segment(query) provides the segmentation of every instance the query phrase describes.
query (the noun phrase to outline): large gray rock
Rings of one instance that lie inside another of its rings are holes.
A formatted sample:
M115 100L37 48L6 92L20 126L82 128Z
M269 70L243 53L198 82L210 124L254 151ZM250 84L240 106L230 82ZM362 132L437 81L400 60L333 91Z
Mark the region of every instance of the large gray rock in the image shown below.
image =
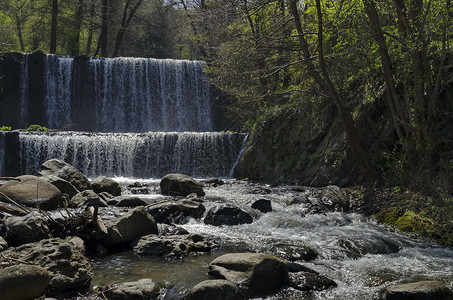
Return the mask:
M41 178L36 176L25 175L17 177L18 180L11 180L0 186L0 192L4 194L13 200L22 205L30 207L39 207L44 210L53 210L59 207L63 207L65 202L63 195L57 187Z
M128 195L130 196L121 196L115 197L111 199L106 202L110 205L114 205L118 207L130 207L145 206L149 204L147 201L136 196L132 196Z
M145 235L152 234L158 234L158 228L156 222L152 216L146 211L144 207L137 207L117 219L106 222L108 233L103 239L103 243L107 246L116 244L129 243Z
M437 281L422 281L420 282L409 283L397 285L392 285L385 288L383 292L383 299L388 300L453 300L453 292L449 289L443 284Z
M110 178L104 176L100 176L91 181L92 188L95 192L99 194L99 193L106 192L114 196L120 196L121 194L121 186L114 180Z
M62 193L67 193L70 198L80 192L68 181L59 177L52 175L48 175L42 177L44 180L52 184L58 188Z
M44 216L39 214L30 214L22 217L17 216L15 217L10 217L5 220L5 224L8 231L9 231L11 240L14 245L20 245L33 242L37 242L43 239L48 239L50 234L48 220Z
M74 208L85 206L93 206L106 207L107 203L103 200L92 190L85 190L81 192L80 192L73 197L71 199L68 206Z
M160 183L161 193L165 195L178 196L186 196L192 193L195 193L199 196L203 196L206 194L203 190L203 184L199 182L187 175L181 174L166 174L162 179Z
M91 271L91 266L88 260L83 254L79 246L75 245L68 240L63 240L59 238L52 238L33 243L26 244L18 247L8 249L2 252L2 256L0 256L0 263L4 265L10 264L15 261L20 261L41 266L49 272L51 278L48 290L48 294L56 294L67 291L79 291L89 287L93 275Z
M61 160L57 159L52 159L43 163L40 167L38 173L40 176L54 175L63 179L71 183L74 187L80 191L83 191L92 188L89 181L81 172L71 165Z
M272 211L272 205L270 200L264 199L259 199L254 202L251 207L260 211L264 213L267 213Z
M127 282L116 284L111 285L105 288L105 292L104 293L107 299L114 300L143 300L158 299L160 289L159 285L156 285L152 279L145 278L134 282Z
M213 207L209 210L203 222L206 224L217 226L226 225L232 225L249 224L253 222L253 219L251 215L237 207L230 205L221 205Z
M281 258L287 261L299 261L297 260L310 261L316 259L318 255L316 251L308 247L304 246L300 246L280 244L276 244L269 250L271 254Z
M50 280L49 272L45 269L39 266L27 265L22 264L8 267L4 269L0 270L0 297L4 300L27 300L37 298L45 291L49 284Z
M320 192L319 197L319 201L316 202L317 206L318 204L322 210L326 212L333 211L341 211L346 212L350 210L350 206L349 195L346 190L334 185L330 185L323 188Z
M213 240L206 239L199 235L195 234L196 235L177 235L169 236L147 235L142 237L134 248L134 252L142 255L153 256L163 256L166 258L179 258L190 253L210 252L213 248L218 247L218 244Z
M240 289L237 284L227 280L223 280L206 280L199 283L193 287L190 291L184 298L184 300L239 300L246 299L243 293Z
M288 266L286 262L281 259L268 254L256 253L230 253L221 256L212 261L209 267L209 274L215 277L232 281L236 283L247 292L250 297L271 295L279 291L288 281Z
M164 201L150 205L147 210L155 219L158 223L177 224L182 224L187 223L189 218L200 219L203 215L206 209L201 203L194 201L183 199L185 200L173 201Z
M336 283L330 279L324 276L310 272L298 272L296 273L289 273L289 286L295 289L303 291L320 291L338 286Z

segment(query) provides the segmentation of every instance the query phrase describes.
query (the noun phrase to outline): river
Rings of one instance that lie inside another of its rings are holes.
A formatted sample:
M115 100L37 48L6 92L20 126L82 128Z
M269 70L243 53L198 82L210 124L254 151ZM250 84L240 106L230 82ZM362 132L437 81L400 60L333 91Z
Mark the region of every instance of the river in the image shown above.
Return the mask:
M148 257L140 257L129 251L92 260L95 275L93 285L102 285L148 278L168 284L169 288L161 295L161 299L178 299L194 285L209 278L207 272L209 263L217 256L230 252L269 252L273 246L278 245L309 247L318 253L318 258L302 264L335 281L339 287L319 292L302 292L289 288L266 299L378 299L380 291L387 285L424 280L437 280L443 282L448 288L453 288L453 251L447 248L443 248L388 229L358 213L335 212L311 214L306 203L293 204L295 199L309 199L319 197L319 189L306 187L296 189L291 186L270 187L266 185L231 179L226 179L224 185L205 187L204 205L208 209L217 203L231 203L250 213L255 221L251 224L218 227L206 225L200 220L189 219L186 224L180 225L191 233L195 233L218 240L220 247L212 253L199 256L190 256L183 259L166 261L162 258ZM123 186L136 181L150 185L153 194L141 196L153 201L166 198L158 193L158 181L116 178ZM251 204L258 199L271 199L273 211L265 214L251 208Z

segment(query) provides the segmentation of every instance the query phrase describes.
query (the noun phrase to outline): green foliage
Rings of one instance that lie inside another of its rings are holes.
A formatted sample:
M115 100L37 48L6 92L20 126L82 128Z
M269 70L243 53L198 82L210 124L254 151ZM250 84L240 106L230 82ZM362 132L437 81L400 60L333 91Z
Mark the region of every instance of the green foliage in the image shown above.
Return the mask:
M26 129L23 131L30 132L46 132L48 131L48 127L47 129L46 127L34 124L31 125Z
M0 126L0 131L11 131L12 128L9 126L2 126L1 128Z

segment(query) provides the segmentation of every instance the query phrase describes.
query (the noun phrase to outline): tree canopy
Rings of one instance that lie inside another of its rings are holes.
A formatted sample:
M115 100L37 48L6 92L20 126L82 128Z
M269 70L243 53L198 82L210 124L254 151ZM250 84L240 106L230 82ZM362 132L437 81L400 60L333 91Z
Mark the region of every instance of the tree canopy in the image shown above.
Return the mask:
M375 101L383 101L390 116L398 142L395 146L401 168L429 169L442 153L453 151L453 143L441 132L452 119L452 104L445 99L451 99L453 64L452 46L453 38L453 6L450 0L196 0L3 0L0 6L0 50L30 52L40 49L46 52L71 55L134 56L207 60L212 83L231 99L230 109L239 127L250 130L266 111L288 103L311 103L321 108L327 104L336 107L337 116L344 128L349 146L367 177L376 177L376 167L366 153L355 123L359 106ZM453 170L453 154L449 163Z

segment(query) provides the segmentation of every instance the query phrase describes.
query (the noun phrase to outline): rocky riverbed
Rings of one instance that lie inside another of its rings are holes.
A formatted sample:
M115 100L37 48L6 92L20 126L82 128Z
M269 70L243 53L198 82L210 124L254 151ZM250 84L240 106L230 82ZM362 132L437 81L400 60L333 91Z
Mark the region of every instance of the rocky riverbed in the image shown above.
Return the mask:
M42 165L36 177L28 175L2 180L0 187L2 224L0 246L0 292L11 299L28 299L43 296L64 299L70 298L115 299L246 299L254 298L281 299L410 299L415 296L439 299L452 299L453 272L453 251L390 231L360 214L363 204L362 193L334 186L319 188L288 186L273 186L230 179L194 179L181 174L170 174L158 180L101 177L90 180L72 166L57 160L49 160Z

